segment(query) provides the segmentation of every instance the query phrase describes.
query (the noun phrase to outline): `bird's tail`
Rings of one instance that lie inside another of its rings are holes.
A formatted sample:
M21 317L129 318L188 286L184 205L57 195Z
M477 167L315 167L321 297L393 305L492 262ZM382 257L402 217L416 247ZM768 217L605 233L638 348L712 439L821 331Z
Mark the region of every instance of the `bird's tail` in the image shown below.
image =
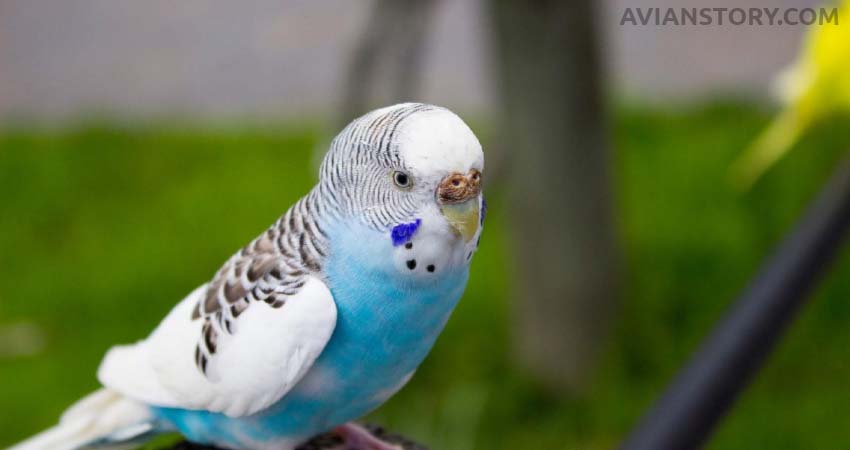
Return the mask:
M161 432L148 407L125 397L113 391L103 388L87 396L68 409L62 416L57 425L13 446L9 450L76 450L86 448L107 448L112 449L127 448L147 440Z

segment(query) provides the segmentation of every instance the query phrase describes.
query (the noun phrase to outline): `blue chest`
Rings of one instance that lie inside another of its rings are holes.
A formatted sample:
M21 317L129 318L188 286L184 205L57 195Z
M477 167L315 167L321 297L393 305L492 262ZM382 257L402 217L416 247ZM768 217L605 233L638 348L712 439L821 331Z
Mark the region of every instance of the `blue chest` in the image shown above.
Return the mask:
M430 350L463 292L468 276L467 265L435 273L427 272L425 260L419 263L419 271L394 263L394 255L399 254L407 261L416 259L417 249L407 249L402 245L395 245L387 235L364 229L344 229L330 239L342 245L335 246L325 265L326 278L338 310L337 323L332 338L303 383L296 387L292 393L295 397L317 391L324 401L329 397L336 399L333 408L322 415L323 427L355 419L380 405L418 366Z
M443 265L433 268L427 255L435 253L426 233L420 233L413 242L423 250L393 242L389 235L361 228L344 228L328 232L330 241L336 243L325 261L324 272L337 308L337 323L331 338L321 355L302 380L276 404L264 411L249 417L231 418L215 413L178 410L160 410L160 414L191 439L198 441L241 446L250 441L259 442L287 436L309 436L362 416L383 403L412 373L429 352L462 294L468 277L468 265ZM409 261L419 258L413 270ZM446 253L438 248L437 254Z

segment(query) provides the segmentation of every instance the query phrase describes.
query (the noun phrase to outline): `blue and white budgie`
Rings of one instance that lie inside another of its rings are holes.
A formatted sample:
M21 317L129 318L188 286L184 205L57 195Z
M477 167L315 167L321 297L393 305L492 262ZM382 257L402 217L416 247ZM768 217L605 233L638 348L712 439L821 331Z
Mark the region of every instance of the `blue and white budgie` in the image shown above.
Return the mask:
M192 442L234 449L290 449L319 433L334 429L350 447L365 450L389 447L352 422L377 407L404 386L430 350L465 288L472 256L477 247L486 209L481 190L484 165L482 148L470 128L455 114L439 106L406 103L376 110L352 122L334 139L321 167L319 183L261 235L228 260L211 281L198 288L179 303L144 341L110 349L97 372L103 387L68 409L57 426L15 446L14 450L62 450L140 440L159 433L178 431Z

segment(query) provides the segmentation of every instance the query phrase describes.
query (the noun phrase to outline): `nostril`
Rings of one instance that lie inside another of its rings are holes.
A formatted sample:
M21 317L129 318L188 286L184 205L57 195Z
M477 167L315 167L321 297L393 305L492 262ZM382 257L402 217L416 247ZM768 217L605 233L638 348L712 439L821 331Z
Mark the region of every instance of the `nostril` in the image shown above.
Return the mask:
M476 194L479 187L479 183L472 180L469 174L453 173L442 180L439 184L437 194L440 200L445 203L457 203L465 200Z

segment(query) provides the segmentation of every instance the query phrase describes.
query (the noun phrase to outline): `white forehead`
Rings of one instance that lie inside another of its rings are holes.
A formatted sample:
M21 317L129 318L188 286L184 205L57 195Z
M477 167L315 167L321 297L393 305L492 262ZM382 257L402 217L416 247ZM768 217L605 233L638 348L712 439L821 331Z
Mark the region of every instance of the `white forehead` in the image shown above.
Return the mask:
M484 159L481 145L472 131L457 115L446 109L436 108L428 110L416 112L402 122L399 128L395 142L404 164L411 169L425 175L458 172L464 173L474 168L483 171Z

